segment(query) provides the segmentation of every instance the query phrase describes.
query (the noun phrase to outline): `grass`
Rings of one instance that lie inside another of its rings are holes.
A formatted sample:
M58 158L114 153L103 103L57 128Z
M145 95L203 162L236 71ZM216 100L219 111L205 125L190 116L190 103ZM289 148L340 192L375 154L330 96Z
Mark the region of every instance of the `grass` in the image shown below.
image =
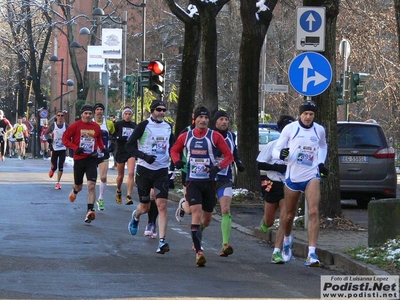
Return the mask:
M375 265L391 274L400 274L400 235L394 239L390 239L380 246L374 247L361 246L353 248L350 248L345 252L353 258L367 263Z

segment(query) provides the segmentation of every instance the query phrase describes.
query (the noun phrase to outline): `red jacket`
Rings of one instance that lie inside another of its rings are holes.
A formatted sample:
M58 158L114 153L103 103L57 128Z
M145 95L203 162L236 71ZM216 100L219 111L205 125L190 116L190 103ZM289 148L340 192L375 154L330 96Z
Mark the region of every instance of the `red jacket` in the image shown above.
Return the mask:
M86 123L81 120L78 120L70 125L66 130L63 135L62 141L65 146L71 149L75 152L79 147L83 147L82 142L84 140L94 140L94 151L98 150L103 151L104 147L105 148L103 143L100 126L95 122ZM91 155L90 153L83 153L81 154L74 154L74 160L79 160L87 157Z

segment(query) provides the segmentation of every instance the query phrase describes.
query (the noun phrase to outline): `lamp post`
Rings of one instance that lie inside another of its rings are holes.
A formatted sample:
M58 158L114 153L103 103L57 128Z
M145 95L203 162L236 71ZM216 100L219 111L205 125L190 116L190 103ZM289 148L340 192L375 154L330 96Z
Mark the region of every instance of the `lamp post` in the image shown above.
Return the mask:
M61 61L61 69L60 88L61 93L60 98L60 110L63 110L63 87L64 85L69 86L74 86L74 81L70 79L68 79L66 83L63 82L64 60L64 58L58 59L58 57L56 56L52 56L50 59L50 61L55 62Z

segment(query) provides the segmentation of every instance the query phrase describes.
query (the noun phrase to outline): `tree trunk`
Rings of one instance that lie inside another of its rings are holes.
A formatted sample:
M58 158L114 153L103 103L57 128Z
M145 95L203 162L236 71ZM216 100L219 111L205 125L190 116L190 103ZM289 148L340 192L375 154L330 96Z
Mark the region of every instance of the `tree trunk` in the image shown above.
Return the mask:
M325 52L322 53L331 64L333 77L332 81L328 89L323 93L313 98L317 105L316 121L325 127L328 146L328 154L326 164L330 172L328 177L324 179L321 188L321 195L320 210L321 214L331 217L342 215L341 209L339 185L340 187L339 178L338 147L337 132L337 114L336 91L336 54L337 50L336 45L336 22L339 11L339 0L323 1L310 1L303 0L303 6L321 6L321 3L325 3L326 11L325 44Z
M182 59L181 80L177 110L177 115L175 127L176 138L182 130L187 126L191 124L192 118L192 112L194 108L196 91L198 62L200 53L200 26L199 22L191 22L185 24L184 46Z
M203 104L211 111L211 118L218 109L218 91L217 68L217 55L218 49L217 44L216 21L216 16L218 12L216 5L207 5L205 6L199 6L201 29L201 44L202 52L201 50L202 70L202 90Z
M397 31L398 45L398 49L399 61L400 63L400 0L394 0L395 12L395 17L397 24Z
M256 13L258 9L255 2L250 0L241 0L241 15L243 26L242 36L239 55L239 68L238 85L239 89L238 93L239 97L238 102L239 107L238 112L239 127L238 134L238 144L239 154L245 166L245 171L238 176L237 183L238 187L244 187L252 191L260 191L260 183L259 172L256 165L256 158L258 154L258 117L259 95L259 83L260 55L265 36L272 17L272 12L276 5L277 1L268 1L267 5L268 9L259 13L259 20L256 19Z

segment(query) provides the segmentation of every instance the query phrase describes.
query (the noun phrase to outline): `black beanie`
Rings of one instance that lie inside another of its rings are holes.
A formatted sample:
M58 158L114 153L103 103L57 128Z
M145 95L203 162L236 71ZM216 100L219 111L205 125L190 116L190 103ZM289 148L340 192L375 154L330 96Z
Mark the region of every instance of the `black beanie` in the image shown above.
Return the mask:
M152 101L150 109L151 113L159 106L161 106L166 107L164 103L165 102L163 102L160 100L153 100L153 103Z
M229 116L227 112L223 110L218 110L214 115L214 119L215 123L220 117L225 117L229 119Z
M91 105L87 104L83 105L80 111L81 114L86 111L90 111L93 112L93 107Z
M98 108L103 108L101 109L105 110L105 106L101 103L96 103L93 108L93 111L97 109Z
M300 115L305 111L311 111L315 112L316 110L316 106L315 102L311 101L305 101L300 105L299 110L299 115Z
M208 109L206 107L202 106L201 107L197 107L195 110L193 114L194 114L194 119L193 117L194 121L198 116L203 115L205 115L209 117L210 119L210 113Z
M279 120L277 122L278 131L281 132L285 126L294 121L296 120L291 116L287 115L281 115L279 118Z

